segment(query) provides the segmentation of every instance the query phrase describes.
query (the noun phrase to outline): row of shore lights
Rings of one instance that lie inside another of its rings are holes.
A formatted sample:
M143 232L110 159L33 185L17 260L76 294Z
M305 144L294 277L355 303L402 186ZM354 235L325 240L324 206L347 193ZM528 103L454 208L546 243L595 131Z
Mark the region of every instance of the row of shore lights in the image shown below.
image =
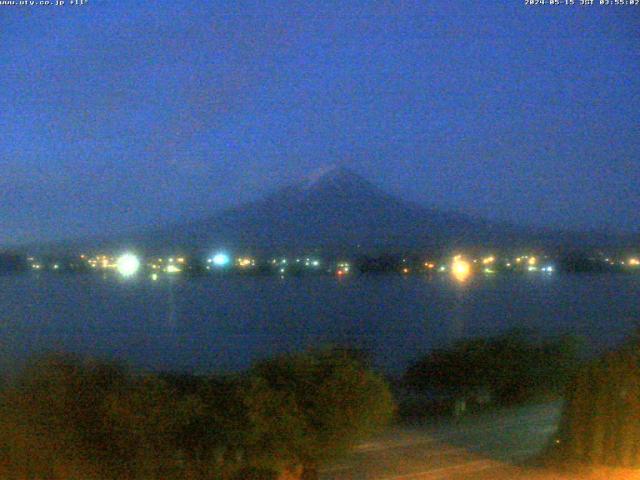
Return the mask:
M141 266L140 258L132 253L126 253L117 258L116 264L116 269L122 276L127 277L135 275L139 270ZM459 280L464 281L471 273L471 264L467 261L463 259L461 255L454 256L452 267L452 274ZM219 267L224 267L230 263L230 257L226 254L222 253L218 253L207 261Z
M118 258L116 262L116 270L124 277L129 277L135 275L139 270L141 266L140 259L135 255L131 253L125 253ZM463 258L461 255L456 255L453 259L451 266L451 271L453 275L457 280L462 282L468 279L472 272L471 263ZM222 253L218 253L211 258L207 262L218 267L224 267L228 265L231 260L228 254ZM536 263L536 257L528 257L528 264L533 267ZM483 260L483 264L488 264L493 263L495 257L488 257ZM338 271L343 272L344 268ZM347 266L346 271L349 271ZM551 266L548 270L551 271Z
M136 274L140 270L141 264L139 257L132 253L126 253L117 258L116 264L116 268L119 274L125 277L130 277ZM219 253L208 259L208 263L212 263L218 267L226 267L230 262L230 257L224 253Z
M451 265L451 272L454 278L460 282L466 281L472 274L472 264L461 255L457 255L453 257ZM516 263L520 263L524 262L527 266L528 271L537 271L539 270L546 273L551 273L554 271L554 267L550 265L544 266L541 268L538 267L538 258L534 256L525 256L516 258ZM494 256L490 256L482 259L482 263L485 267L485 273L495 273L490 267L496 260ZM511 263L507 262L506 266L511 268Z
M124 277L129 277L135 275L139 270L141 266L140 259L135 255L131 253L125 253L118 258L116 262L117 271ZM461 255L454 256L452 264L452 273L457 280L464 281L471 275L471 264L467 261L463 259ZM208 263L211 263L218 267L226 267L230 262L230 257L224 253L219 253L208 259Z

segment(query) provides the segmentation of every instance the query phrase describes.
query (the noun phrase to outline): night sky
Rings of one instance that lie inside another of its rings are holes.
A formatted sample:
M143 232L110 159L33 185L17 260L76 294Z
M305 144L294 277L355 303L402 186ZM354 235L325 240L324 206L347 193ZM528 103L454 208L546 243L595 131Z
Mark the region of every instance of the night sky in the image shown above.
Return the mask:
M201 216L258 196L336 163L348 167L389 191L422 203L525 224L584 229L640 230L640 6L524 7L524 0L479 1L317 2L91 1L84 7L0 7L0 245L114 233Z

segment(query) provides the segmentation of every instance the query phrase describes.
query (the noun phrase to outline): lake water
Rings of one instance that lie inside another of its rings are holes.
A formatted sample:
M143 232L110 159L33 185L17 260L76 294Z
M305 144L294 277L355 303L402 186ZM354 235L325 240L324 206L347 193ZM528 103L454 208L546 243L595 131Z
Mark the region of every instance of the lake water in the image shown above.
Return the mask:
M340 279L329 277L284 278L270 277L207 277L194 279L124 280L95 276L44 274L0 277L0 370L11 370L33 353L48 350L63 350L124 360L136 367L200 372L242 369L255 360L277 353L326 344L346 344L370 349L377 366L397 373L421 353L463 337L489 335L517 327L530 328L542 335L574 333L584 336L591 351L603 349L622 341L638 324L640 317L640 275L513 275L474 278L462 285L446 276L426 277L381 276Z

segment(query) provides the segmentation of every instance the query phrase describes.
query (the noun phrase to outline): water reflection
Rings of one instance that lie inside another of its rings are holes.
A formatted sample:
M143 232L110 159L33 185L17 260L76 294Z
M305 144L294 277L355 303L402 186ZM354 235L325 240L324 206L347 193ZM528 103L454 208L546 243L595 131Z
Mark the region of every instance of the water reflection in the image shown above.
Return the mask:
M450 315L447 327L447 334L449 342L454 342L463 338L469 333L467 331L468 327L467 323L469 314L468 310L470 298L469 284L465 283L470 275L470 271L466 275L462 275L458 278L453 274L455 281L453 292L454 298L451 306Z
M174 330L177 326L177 311L175 295L175 282L173 278L169 278L167 282L167 289L168 293L167 296L167 326Z
M0 369L39 351L59 348L75 352L118 358L146 368L188 367L205 372L212 368L233 370L247 367L252 360L277 353L349 339L370 348L377 364L398 372L416 355L462 337L483 336L516 327L526 327L547 335L570 332L585 336L594 347L609 347L637 327L629 318L639 318L640 277L621 275L492 276L470 274L462 283L449 274L431 277L355 276L337 281L335 277L291 278L280 281L274 278L212 277L191 279L169 278L128 280L112 275L103 280L92 276L63 276L43 273L40 278L32 276L0 277L0 348Z

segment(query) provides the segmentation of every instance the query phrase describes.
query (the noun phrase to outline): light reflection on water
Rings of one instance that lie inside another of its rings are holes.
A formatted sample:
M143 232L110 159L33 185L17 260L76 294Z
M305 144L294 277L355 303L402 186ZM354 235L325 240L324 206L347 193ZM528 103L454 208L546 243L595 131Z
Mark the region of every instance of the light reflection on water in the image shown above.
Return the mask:
M244 368L253 360L280 352L327 344L347 344L371 350L377 365L396 372L421 353L463 337L487 335L513 328L530 328L544 335L571 332L583 335L594 350L620 342L637 324L640 277L622 275L474 276L461 285L446 275L430 278L414 276L380 276L337 279L330 277L295 278L209 277L196 279L162 278L155 282L145 278L124 281L113 278L43 274L36 276L0 277L0 369L7 370L33 352L55 349L123 359L138 367L157 369L175 369L200 371Z

